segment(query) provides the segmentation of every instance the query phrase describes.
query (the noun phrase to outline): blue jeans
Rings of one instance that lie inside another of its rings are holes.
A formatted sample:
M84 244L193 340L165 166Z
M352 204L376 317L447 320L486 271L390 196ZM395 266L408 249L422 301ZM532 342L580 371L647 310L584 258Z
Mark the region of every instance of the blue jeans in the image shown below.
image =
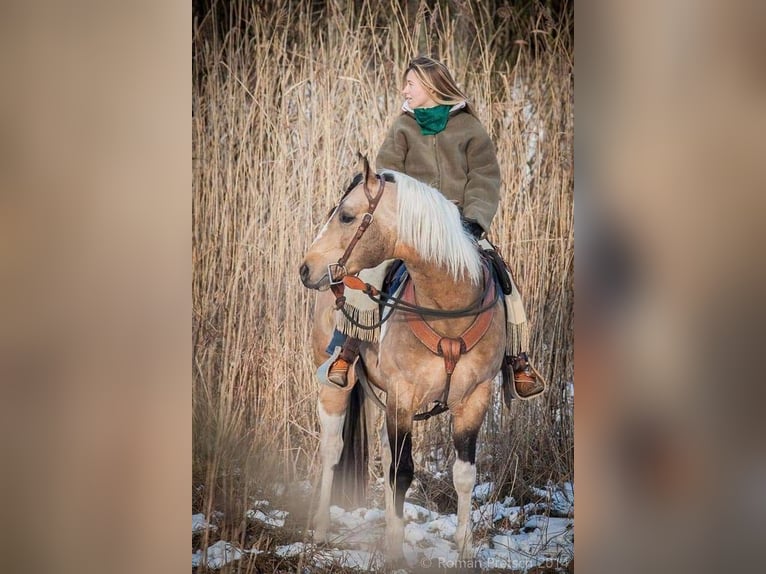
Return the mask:
M341 333L338 329L334 329L331 339L326 349L326 352L331 355L338 346L342 347L347 339L347 335Z

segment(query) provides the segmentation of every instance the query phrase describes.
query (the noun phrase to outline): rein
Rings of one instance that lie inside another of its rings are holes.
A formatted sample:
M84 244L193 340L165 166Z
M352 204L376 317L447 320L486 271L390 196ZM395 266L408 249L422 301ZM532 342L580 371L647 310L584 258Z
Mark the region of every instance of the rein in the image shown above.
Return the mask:
M472 316L482 313L492 308L497 300L497 292L490 301L487 296L493 287L492 280L485 280L484 290L479 299L478 307L475 303L462 309L448 310L431 308L420 306L409 300L404 295L397 297L379 290L355 276L345 276L341 282L348 288L362 291L371 299L382 306L408 313L437 318L452 318ZM379 321L371 325L363 324L353 318L343 307L345 297L340 306L336 304L348 321L360 329L371 330L378 328L384 324L394 313L389 313Z

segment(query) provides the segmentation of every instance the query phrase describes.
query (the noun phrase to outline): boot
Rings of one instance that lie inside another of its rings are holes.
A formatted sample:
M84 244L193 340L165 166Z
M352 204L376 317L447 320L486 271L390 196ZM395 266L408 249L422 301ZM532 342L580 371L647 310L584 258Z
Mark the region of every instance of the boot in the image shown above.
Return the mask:
M517 356L510 359L514 375L514 384L516 392L521 398L529 398L544 392L545 386L539 375L529 363L527 354L523 352Z
M345 387L347 384L347 377L350 363L342 357L338 357L334 363L330 366L327 377L329 381L340 387Z
M346 387L348 383L347 377L349 368L356 358L359 348L360 341L352 337L348 337L343 345L342 351L338 357L329 368L327 379L334 384L340 387Z

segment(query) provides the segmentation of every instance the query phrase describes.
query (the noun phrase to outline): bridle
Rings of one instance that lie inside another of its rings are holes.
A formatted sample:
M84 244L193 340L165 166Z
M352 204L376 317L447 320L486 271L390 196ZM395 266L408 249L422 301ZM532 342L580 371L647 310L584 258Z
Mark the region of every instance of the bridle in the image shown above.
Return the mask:
M373 195L368 186L367 178L365 177L363 188L366 197L368 201L368 210L364 215L357 230L342 255L336 263L332 263L328 265L328 276L330 283L330 288L336 296L336 305L339 309L345 303L343 278L347 276L347 270L345 266L353 250L373 221L373 214L376 209L385 189L385 180L382 175L374 174L379 183L377 193Z

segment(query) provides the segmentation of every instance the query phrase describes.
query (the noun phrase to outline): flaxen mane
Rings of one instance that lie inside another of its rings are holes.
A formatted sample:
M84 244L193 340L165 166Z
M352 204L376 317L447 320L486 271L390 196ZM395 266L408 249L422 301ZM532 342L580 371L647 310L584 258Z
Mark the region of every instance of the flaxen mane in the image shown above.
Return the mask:
M437 190L406 175L395 171L385 170L381 173L392 175L397 185L398 193L398 231L400 240L415 249L421 257L447 269L456 281L468 278L474 284L478 284L482 276L480 257L475 243L463 228L458 208Z

